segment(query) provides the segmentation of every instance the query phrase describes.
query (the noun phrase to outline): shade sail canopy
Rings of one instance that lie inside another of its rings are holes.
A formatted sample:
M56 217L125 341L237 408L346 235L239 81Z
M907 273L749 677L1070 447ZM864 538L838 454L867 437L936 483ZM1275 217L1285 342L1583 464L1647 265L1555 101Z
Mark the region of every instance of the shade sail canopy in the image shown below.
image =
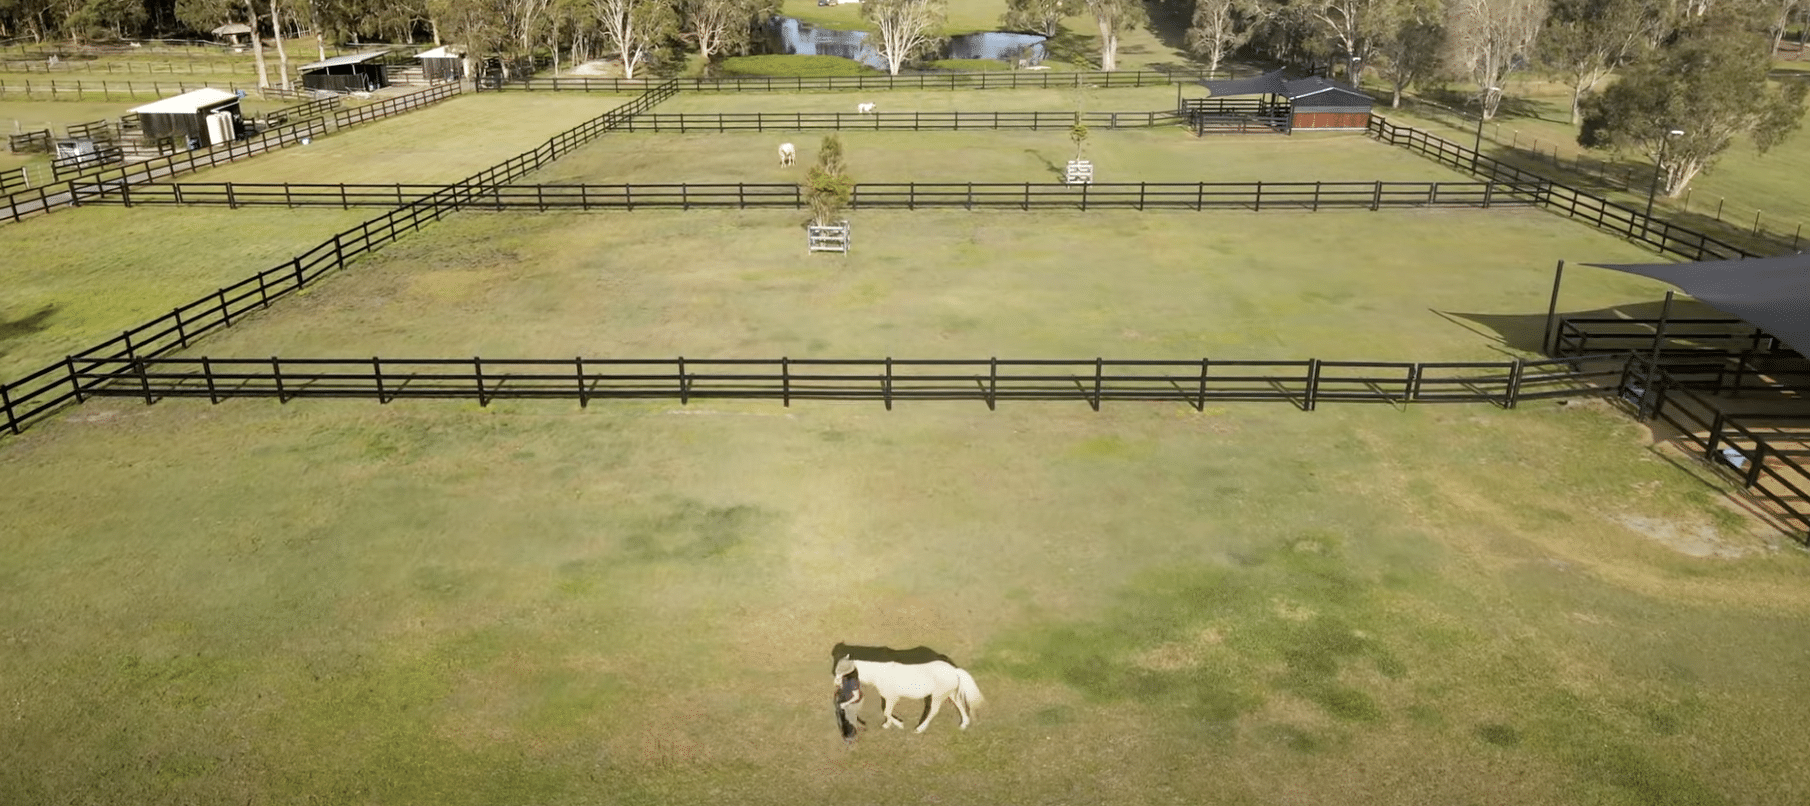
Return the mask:
M1664 264L1585 264L1635 274L1672 284L1698 300L1743 319L1782 341L1803 355L1810 356L1810 255L1796 254L1779 257Z

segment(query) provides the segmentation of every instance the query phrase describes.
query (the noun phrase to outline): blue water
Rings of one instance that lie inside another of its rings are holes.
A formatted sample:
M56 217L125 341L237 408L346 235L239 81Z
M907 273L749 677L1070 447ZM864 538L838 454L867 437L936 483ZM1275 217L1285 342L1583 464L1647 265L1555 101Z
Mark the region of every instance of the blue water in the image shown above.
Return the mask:
M825 28L788 17L774 17L768 29L768 45L772 52L790 55L826 55L851 59L880 70L887 70L887 60L866 41L870 35L866 32ZM1007 32L982 32L952 37L945 48L941 58L960 59L988 59L1007 60L1020 48L1029 48L1024 55L1029 64L1039 64L1045 56L1044 36Z

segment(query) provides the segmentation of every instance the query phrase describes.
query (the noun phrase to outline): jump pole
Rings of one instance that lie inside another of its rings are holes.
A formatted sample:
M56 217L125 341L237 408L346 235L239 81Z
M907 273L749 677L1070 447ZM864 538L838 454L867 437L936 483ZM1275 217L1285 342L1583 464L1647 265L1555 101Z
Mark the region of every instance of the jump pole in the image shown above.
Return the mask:
M1565 262L1561 259L1557 262L1547 316L1542 335L1542 352L1550 357L1556 349L1556 345L1553 330Z

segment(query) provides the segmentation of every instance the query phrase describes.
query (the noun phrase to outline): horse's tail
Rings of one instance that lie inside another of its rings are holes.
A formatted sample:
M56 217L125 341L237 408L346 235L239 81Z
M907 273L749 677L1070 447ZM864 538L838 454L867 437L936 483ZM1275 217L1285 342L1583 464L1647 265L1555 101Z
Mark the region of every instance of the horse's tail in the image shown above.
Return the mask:
M984 698L974 679L967 671L957 668L958 681L957 694L965 704L976 705L984 703Z

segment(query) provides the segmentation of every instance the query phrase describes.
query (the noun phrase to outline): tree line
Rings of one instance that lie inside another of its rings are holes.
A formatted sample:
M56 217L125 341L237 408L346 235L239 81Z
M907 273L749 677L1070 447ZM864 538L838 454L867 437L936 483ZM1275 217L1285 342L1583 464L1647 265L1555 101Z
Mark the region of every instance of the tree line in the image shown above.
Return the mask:
M1409 86L1455 82L1474 88L1471 102L1480 121L1494 118L1502 108L1509 77L1526 72L1564 83L1582 145L1639 152L1659 167L1665 193L1673 195L1743 136L1763 151L1796 130L1807 86L1801 81L1773 82L1771 60L1790 33L1803 45L1810 0L1007 0L1000 27L1084 41L1087 36L1066 29L1077 21L1094 37L1088 46L1101 70L1117 70L1120 35L1162 20L1186 20L1181 39L1188 52L1212 71L1235 58L1276 62L1383 88L1394 106ZM671 72L693 55L706 67L728 55L750 52L781 0L0 0L0 38L93 41L176 31L208 32L233 22L249 26L261 84L268 85L262 41L274 36L279 58L278 82L287 83L289 58L283 41L311 31L321 59L327 41L431 41L463 46L470 69L483 59L508 74L531 70L536 57L571 63L615 57L629 79L653 69ZM891 72L940 50L948 0L864 0L860 12Z

